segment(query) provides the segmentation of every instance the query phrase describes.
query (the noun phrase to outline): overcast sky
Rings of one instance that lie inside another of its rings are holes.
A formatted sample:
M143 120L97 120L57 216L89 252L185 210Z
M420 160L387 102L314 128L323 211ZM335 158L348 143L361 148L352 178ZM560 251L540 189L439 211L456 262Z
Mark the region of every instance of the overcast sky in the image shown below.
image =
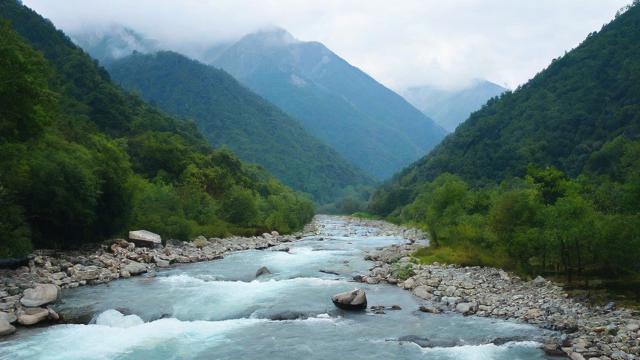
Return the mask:
M358 1L336 0L311 1L303 0L173 0L22 0L25 4L51 20L60 28L71 33L87 27L104 26L115 23L130 27L170 48L177 44L203 45L236 39L244 34L271 26L282 26L299 39L319 41L354 65L362 69L384 84L398 90L410 86L429 84L453 87L460 86L473 78L484 78L511 88L523 83L549 64L551 60L577 45L591 32L613 19L617 11L631 0L366 0Z

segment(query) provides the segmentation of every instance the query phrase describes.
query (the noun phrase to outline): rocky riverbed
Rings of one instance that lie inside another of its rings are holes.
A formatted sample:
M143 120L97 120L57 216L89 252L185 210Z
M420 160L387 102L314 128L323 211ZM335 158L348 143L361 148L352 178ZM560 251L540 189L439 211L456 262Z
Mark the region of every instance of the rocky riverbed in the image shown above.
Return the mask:
M157 269L170 267L176 264L191 263L219 259L230 252L252 249L264 249L301 238L303 233L292 235L281 235L274 232L255 237L207 238L200 236L191 242L170 241L164 246L154 244L154 247L136 246L134 241L116 239L105 242L97 250L60 252L44 250L37 251L29 256L28 264L13 270L0 270L0 336L8 335L16 332L16 326L28 326L58 323L63 320L55 311L55 302L59 300L61 289L100 284L137 275L154 276ZM304 232L313 234L316 222L307 225Z
M640 359L640 318L638 313L627 309L617 309L613 303L603 306L591 306L571 299L561 287L541 277L528 281L499 269L480 267L463 267L439 264L421 265L414 263L410 256L421 245L411 242L400 245L394 245L369 253L366 258L376 263L367 276L361 276L358 280L371 284L383 282L395 284L425 301L419 310L432 313L457 312L467 315L515 320L535 325L546 329L557 330L560 335L547 339L544 350L551 355L567 356L574 360L589 359Z

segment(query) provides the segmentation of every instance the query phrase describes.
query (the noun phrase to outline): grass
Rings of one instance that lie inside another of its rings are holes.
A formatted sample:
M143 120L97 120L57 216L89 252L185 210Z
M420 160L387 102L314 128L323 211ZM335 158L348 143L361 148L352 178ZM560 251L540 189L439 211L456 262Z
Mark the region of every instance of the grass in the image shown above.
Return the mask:
M382 220L383 218L377 215L372 214L367 212L357 212L350 215L357 218L372 220Z
M443 264L457 264L463 266L484 266L511 269L513 265L506 254L502 251L489 250L467 244L457 244L453 245L442 245L438 247L428 247L420 248L411 255L419 264L430 264L436 262Z

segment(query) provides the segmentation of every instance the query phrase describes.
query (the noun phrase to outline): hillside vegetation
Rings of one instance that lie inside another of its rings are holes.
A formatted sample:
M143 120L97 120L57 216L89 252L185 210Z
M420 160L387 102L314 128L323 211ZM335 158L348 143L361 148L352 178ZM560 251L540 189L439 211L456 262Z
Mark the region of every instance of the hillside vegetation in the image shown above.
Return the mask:
M204 136L214 145L228 147L244 161L260 164L286 184L297 190L311 194L316 201L323 203L334 200L343 194L346 187L370 184L374 181L363 172L343 159L338 153L307 133L298 122L239 83L226 72L200 63L173 52L160 52L155 54L145 55L138 53L111 63L108 68L113 79L124 87L140 94L143 99L152 103L168 113L193 119Z
M320 43L299 41L281 28L247 35L234 44L212 52L204 61L227 71L250 88L301 122L309 132L335 149L346 159L380 180L387 179L394 173L413 162L441 141L446 132L401 97L340 57Z
M490 264L516 268L527 273L561 272L567 275L622 274L640 271L637 260L640 256L640 48L640 7L637 2L599 32L591 34L580 46L558 59L524 86L493 100L474 114L431 153L402 172L378 190L371 199L370 208L374 213L394 219L417 224L429 232L435 247L422 254L425 260L446 259L456 262Z
M0 8L0 154L0 257L21 256L33 248L68 248L102 240L133 228L144 228L168 237L187 240L197 234L220 235L235 233L255 233L272 229L287 232L300 227L313 216L312 201L281 184L260 168L244 164L228 151L212 149L192 123L170 117L149 106L137 97L124 92L110 81L109 75L49 22L14 0L1 0Z

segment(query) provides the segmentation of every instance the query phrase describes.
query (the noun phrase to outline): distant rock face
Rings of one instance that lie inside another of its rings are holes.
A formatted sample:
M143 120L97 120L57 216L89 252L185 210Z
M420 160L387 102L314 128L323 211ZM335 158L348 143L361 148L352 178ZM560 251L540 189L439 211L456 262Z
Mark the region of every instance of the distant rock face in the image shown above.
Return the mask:
M34 288L28 289L24 291L23 296L20 301L23 306L30 307L36 307L54 302L59 298L60 292L60 288L53 284L39 284Z
M332 303L339 308L346 310L365 310L367 306L367 300L365 291L361 289L355 289L352 291L337 294L332 297Z
M137 245L141 246L154 247L162 244L160 235L144 230L139 230L135 231L129 231L129 239L133 241Z

